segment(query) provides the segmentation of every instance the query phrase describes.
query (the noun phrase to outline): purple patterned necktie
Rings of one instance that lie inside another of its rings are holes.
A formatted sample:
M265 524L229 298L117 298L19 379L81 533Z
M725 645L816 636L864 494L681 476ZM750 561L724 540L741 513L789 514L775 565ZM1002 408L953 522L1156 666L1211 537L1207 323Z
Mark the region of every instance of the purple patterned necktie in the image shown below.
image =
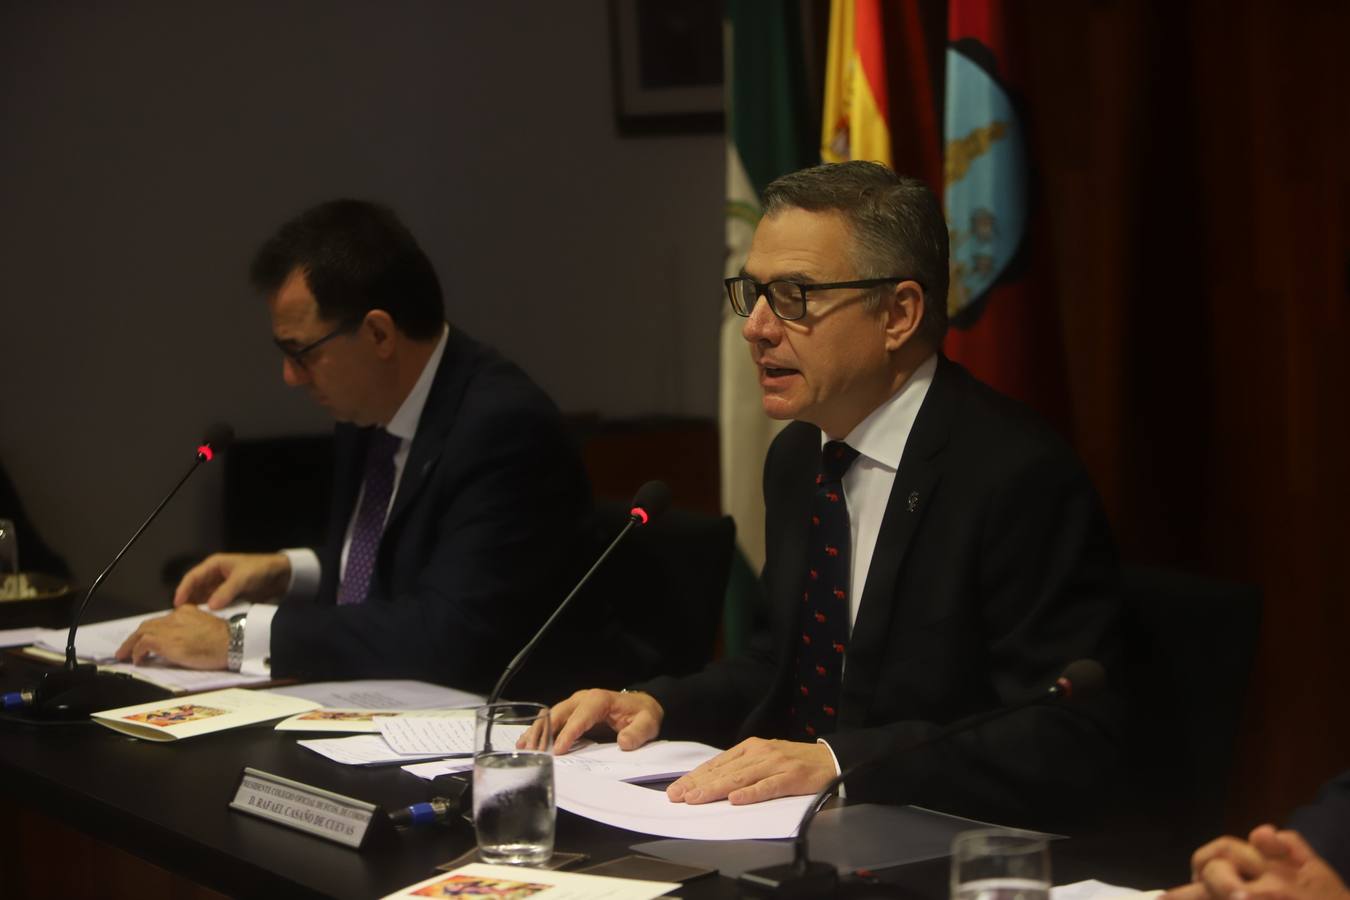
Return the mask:
M361 603L366 600L395 479L394 457L402 440L377 427L372 433L367 447L363 490L337 598L338 605Z
M822 449L822 473L817 476L808 529L807 574L800 610L800 635L796 655L796 682L789 708L791 739L810 741L835 731L841 689L843 660L849 637L850 522L841 479L859 454L842 441L830 441Z

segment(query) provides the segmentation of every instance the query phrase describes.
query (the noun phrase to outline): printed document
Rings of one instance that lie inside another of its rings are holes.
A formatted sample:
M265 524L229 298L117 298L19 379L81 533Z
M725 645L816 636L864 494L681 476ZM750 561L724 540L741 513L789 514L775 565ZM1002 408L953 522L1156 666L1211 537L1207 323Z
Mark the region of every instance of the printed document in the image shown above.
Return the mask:
M649 900L681 887L676 883L637 880L510 866L502 866L474 863L414 884L384 898L388 900L428 897L486 897L539 898L543 900Z
M228 689L179 698L172 698L94 713L92 717L95 722L122 733L151 741L166 742L263 722L284 717L316 707L313 702L262 691Z

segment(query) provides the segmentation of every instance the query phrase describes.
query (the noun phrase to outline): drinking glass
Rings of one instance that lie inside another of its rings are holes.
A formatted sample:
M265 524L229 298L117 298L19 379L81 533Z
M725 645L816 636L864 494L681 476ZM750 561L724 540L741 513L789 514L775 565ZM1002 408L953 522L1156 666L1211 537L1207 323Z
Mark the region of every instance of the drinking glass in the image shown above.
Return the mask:
M553 854L556 812L553 770L552 741L548 707L533 703L497 703L476 709L473 791L474 820L480 858L486 863L522 865L543 865ZM517 749L516 742L528 731L532 737L528 749Z
M962 832L953 839L951 869L951 900L1048 900L1051 880L1048 845L1045 836L1002 829L986 829Z

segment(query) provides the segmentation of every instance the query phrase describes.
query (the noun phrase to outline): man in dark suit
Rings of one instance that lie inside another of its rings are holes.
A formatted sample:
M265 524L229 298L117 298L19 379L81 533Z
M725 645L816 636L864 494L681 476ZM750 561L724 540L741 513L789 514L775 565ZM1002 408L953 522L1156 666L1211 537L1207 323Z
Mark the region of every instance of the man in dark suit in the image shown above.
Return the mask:
M1043 822L1082 811L1112 759L1117 722L1111 695L1078 708L1048 705L1024 709L923 752L902 752L946 725L1042 695L1071 660L1094 657L1110 668L1117 654L1114 552L1095 492L1070 450L1021 406L995 393L941 355L948 276L947 230L938 201L926 187L876 164L855 162L807 169L770 184L743 275L726 283L760 374L764 411L774 418L795 420L775 440L764 465L767 558L763 576L773 622L754 654L721 661L690 677L658 679L630 692L582 691L555 707L559 753L590 728L607 724L627 749L660 735L739 744L670 786L672 801L749 803L818 790L844 767L879 759L846 780L849 798L913 803L1020 823Z
M145 623L124 643L118 657L139 662L151 654L187 666L310 678L417 677L484 691L559 599L558 576L573 536L590 512L589 487L578 455L551 400L515 366L446 323L440 286L430 261L392 212L368 203L342 199L315 207L285 225L258 251L250 278L267 299L287 385L303 387L337 419L334 503L327 541L321 551L294 550L271 554L214 554L186 574L175 592L173 614ZM240 599L263 601L285 596L281 604L258 603L228 623L196 607L222 608Z

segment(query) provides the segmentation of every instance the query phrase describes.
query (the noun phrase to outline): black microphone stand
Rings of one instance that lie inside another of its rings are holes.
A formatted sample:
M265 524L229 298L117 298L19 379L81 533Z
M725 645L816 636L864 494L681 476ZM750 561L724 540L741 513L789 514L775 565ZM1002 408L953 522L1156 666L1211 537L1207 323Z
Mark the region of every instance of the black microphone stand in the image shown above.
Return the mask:
M794 843L794 857L792 862L745 871L738 880L758 892L770 892L777 898L805 898L829 896L839 891L839 877L835 865L809 859L807 834L810 824L835 791L852 775L885 759L924 748L1018 711L1050 701L1084 699L1097 691L1105 678L1104 670L1096 660L1080 660L1071 664L1044 693L1014 704L987 711L951 724L932 735L898 749L889 748L860 760L842 771L823 787L802 817ZM1075 684L1079 695L1075 698Z
M52 719L82 719L94 712L170 697L169 691L126 674L100 671L95 663L79 664L76 652L76 632L92 597L134 543L202 463L210 460L214 454L208 441L198 448L194 461L183 476L150 514L108 565L95 579L73 617L68 636L65 662L62 668L44 674L32 692L32 710L38 717Z

